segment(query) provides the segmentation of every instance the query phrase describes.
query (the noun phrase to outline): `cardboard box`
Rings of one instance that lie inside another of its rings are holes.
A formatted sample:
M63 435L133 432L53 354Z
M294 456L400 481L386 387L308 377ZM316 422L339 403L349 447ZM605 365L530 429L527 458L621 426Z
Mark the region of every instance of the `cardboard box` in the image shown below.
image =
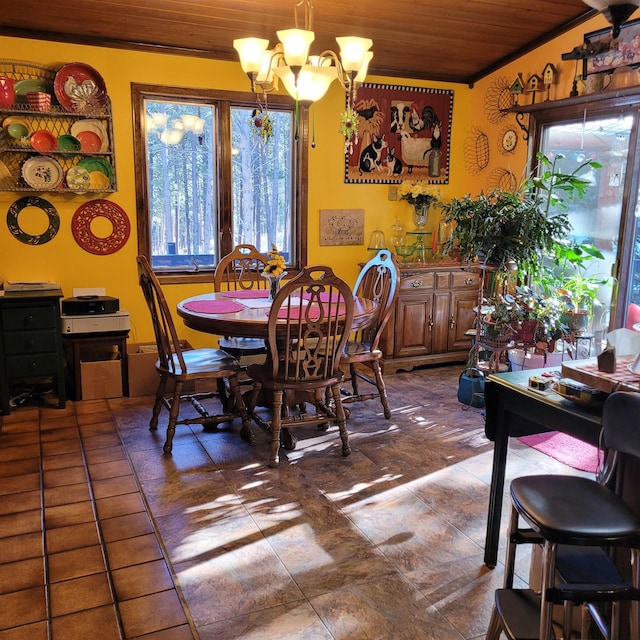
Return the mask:
M122 397L122 362L118 359L111 360L82 362L80 364L82 385L81 383L82 400Z
M158 357L157 347L155 343L128 343L127 348L129 396L134 397L151 395L155 395L159 382L159 375L155 367ZM181 345L183 350L193 349L187 340L182 340ZM184 392L190 392L186 388Z

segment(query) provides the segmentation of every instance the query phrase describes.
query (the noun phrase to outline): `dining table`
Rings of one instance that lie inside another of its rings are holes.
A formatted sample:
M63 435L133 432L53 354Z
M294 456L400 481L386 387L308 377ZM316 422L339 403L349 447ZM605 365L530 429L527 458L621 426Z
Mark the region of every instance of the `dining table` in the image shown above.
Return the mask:
M179 302L177 306L177 312L187 327L205 333L237 337L258 338L268 339L268 323L271 304L268 290L240 290L236 291L211 292L190 297ZM374 319L377 305L374 301L360 297L354 297L354 315L352 325L354 331L364 328ZM283 333L286 327L286 322L282 321Z
M272 304L268 290L234 290L219 292L211 292L190 297L179 302L177 306L177 312L187 327L204 333L242 338L261 338L267 341L269 313ZM354 296L354 313L351 330L355 331L364 328L376 318L377 303L366 298ZM289 429L282 429L282 445L289 450L294 449L297 441ZM263 420L256 412L252 411L252 419L262 427L270 429L269 423ZM286 320L281 321L283 336L286 330ZM259 405L265 406L270 403L262 397Z

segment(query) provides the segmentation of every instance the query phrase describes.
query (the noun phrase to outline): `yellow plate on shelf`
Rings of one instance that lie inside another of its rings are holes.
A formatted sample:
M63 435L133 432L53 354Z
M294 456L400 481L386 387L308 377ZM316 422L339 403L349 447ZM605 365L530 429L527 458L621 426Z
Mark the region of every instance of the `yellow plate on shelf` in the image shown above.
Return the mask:
M100 171L89 171L89 188L94 190L107 189L110 187L111 183L109 178L105 174Z

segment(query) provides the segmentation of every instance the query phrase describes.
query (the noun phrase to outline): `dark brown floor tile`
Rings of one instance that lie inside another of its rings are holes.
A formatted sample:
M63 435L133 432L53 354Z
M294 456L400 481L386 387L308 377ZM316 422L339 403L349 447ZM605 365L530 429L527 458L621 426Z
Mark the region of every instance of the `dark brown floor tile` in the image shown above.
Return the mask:
M106 567L103 552L100 544L58 553L50 553L47 558L49 571L49 578L51 583L103 572L104 572Z
M115 430L113 433L101 434L87 437L83 437L83 445L85 450L89 450L99 448L112 447L117 446L121 441Z
M112 602L107 573L99 573L54 583L50 587L51 616L57 617L105 605Z
M29 432L33 432L38 433L40 428L39 418L15 421L10 419L17 414L14 413L9 416L0 416L0 422L1 432L3 436L9 434Z
M39 532L42 530L42 510L39 508L28 511L0 516L0 539L8 537L20 535L28 533Z
M153 525L145 511L139 513L129 514L108 519L102 521L102 531L104 542L111 542L128 538L154 533Z
M51 488L44 491L44 500L45 508L90 500L91 496L87 482L83 482L77 484Z
M0 629L6 629L47 619L46 618L45 590L44 586L41 586L1 595L0 596Z
M125 631L127 637L134 637L185 624L187 620L182 604L174 590L169 590L158 593L126 601L120 603L120 610Z
M0 594L3 594L30 588L40 586L45 584L44 573L44 560L42 556L30 559L0 564Z
M92 449L85 452L86 457L89 467L95 464L127 459L126 451L120 443L117 445L112 447L108 447L97 449Z
M47 489L82 483L88 481L86 470L84 466L78 466L61 469L45 471L44 474L44 487Z
M0 547L0 563L12 562L40 557L44 555L43 538L42 534L39 530L31 533L19 535L9 538L3 538Z
M191 629L188 625L182 625L177 627L173 627L134 638L129 639L131 640L194 640L195 637Z
M126 460L119 460L115 461L89 465L89 473L93 482L100 480L122 476L129 475L133 473L130 463Z
M43 621L24 625L5 630L0 630L0 640L48 640L48 631L47 622Z
M88 437L104 434L113 434L118 432L115 424L111 419L105 421L86 423L81 423L80 430L84 440Z
M0 495L40 490L40 473L34 472L35 473L21 474L17 474L13 476L4 477L0 483Z
M31 458L40 458L40 445L37 443L17 446L6 446L0 447L0 463L10 462L30 459ZM4 438L2 438L3 444L4 442Z
M113 579L118 602L174 588L174 583L164 559L147 563L134 565L113 571Z
M21 447L27 445L36 445L39 443L40 439L39 435L37 431L24 431L26 432L21 432L3 435L4 446L10 448Z
M122 638L115 609L112 604L59 617L52 620L52 640L118 640Z
M99 422L110 419L111 415L109 409L107 400L103 399L98 399L94 400L78 402L75 405L75 410L77 417L78 424L88 424L92 422Z
M139 489L138 485L133 475L128 475L115 478L109 478L92 482L93 490L96 499L131 493Z
M54 442L64 440L73 440L79 438L78 428L73 424L72 426L62 426L54 428L47 428L41 429L40 433L41 441L43 442Z
M81 451L81 445L78 439L72 439L70 440L64 440L42 443L42 451L44 456L67 454Z
M45 528L50 529L77 524L92 522L95 520L92 501L86 501L50 507L45 508Z
M34 457L25 459L6 462L0 462L0 478L11 477L17 475L35 473L40 473L40 458Z
M42 466L45 471L56 469L65 469L63 468L82 466L84 463L84 459L80 450L72 453L58 455L44 456L42 460Z
M109 564L112 570L150 561L162 559L163 554L155 535L149 534L134 538L130 538L110 543L107 544L107 553Z
M96 500L96 505L99 517L104 520L105 519L128 514L142 512L146 510L144 502L140 493L136 491L132 493L104 498Z
M99 543L98 533L95 521L86 523L78 524L51 529L46 532L47 549L48 553L54 553L91 546Z
M41 508L41 492L38 490L8 494L0 500L0 515L23 512Z

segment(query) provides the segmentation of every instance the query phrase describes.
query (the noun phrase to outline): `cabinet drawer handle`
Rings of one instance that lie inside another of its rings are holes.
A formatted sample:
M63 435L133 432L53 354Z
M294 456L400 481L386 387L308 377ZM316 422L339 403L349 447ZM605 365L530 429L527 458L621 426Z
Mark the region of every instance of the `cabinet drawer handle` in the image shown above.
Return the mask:
M33 315L26 315L24 319L25 324L31 324L33 321L34 320Z
M475 284L475 278L471 278L471 277L469 278L465 278L464 280L464 284L466 285L470 285Z
M451 315L450 320L450 329L454 329L456 325L456 321L453 315Z
M424 282L421 280L415 280L411 281L411 286L414 288L418 288L423 286Z
M38 364L35 362L31 362L28 367L30 371L34 371L38 369Z

